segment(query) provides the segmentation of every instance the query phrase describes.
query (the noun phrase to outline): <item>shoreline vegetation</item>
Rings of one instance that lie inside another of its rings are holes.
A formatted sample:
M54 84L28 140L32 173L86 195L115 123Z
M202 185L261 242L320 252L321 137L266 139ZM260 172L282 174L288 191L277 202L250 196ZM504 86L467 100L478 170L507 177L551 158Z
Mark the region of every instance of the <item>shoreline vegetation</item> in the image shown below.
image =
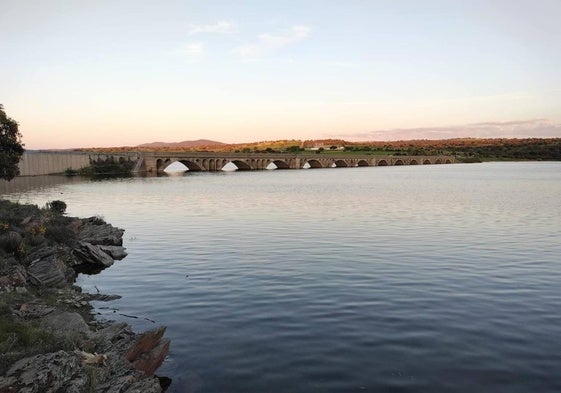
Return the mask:
M130 159L124 159L122 156L117 159L111 156L105 158L91 159L90 157L90 165L80 169L67 168L64 173L67 176L83 176L96 178L123 177L132 176L132 172L135 162Z
M505 161L520 160L561 160L561 138L459 138L457 139L354 142L337 139L307 140L284 140L255 142L242 144L226 144L219 142L207 141L203 144L199 141L187 141L179 143L159 143L142 145L134 147L123 147L75 149L77 151L93 151L104 153L155 151L168 151L177 152L188 151L211 152L260 153L326 154L341 155L355 154L374 155L406 155L410 156L451 155L461 162Z
M51 201L43 208L0 199L0 393L62 391L77 392L143 392L154 393L164 391L171 381L167 378L154 376L169 350L170 340L164 337L165 326L141 334L133 332L130 326L121 322L96 320L90 301L112 301L120 296L100 293L85 293L74 284L78 273L96 273L112 265L115 260L123 259L126 255L122 242L124 230L114 227L98 217L78 218L65 216L66 204L62 201Z

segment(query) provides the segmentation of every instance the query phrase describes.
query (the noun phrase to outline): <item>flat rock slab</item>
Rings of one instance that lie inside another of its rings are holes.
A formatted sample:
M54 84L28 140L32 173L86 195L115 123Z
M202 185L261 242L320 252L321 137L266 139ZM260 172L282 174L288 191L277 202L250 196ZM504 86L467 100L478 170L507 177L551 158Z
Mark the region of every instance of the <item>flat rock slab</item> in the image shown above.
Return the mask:
M76 393L85 391L88 383L88 378L82 371L79 359L75 354L72 354L62 351L52 353L44 354L22 359L15 363L8 371L5 377L0 377L0 391L5 392L33 393L52 392L71 392Z
M98 247L103 251L109 255L115 260L121 260L125 258L128 254L126 252L124 247L120 246L115 246L99 245Z
M114 261L112 257L105 252L98 246L90 243L84 242L79 242L78 247L74 248L73 252L78 261L76 261L86 265L90 265L94 267L106 268L112 265Z
M94 218L96 217L83 220L84 225L79 234L79 239L95 245L103 245L122 246L122 237L124 233L124 229L117 228L98 219Z
M66 285L65 267L61 265L54 254L52 254L42 259L35 259L30 265L28 269L28 274L32 283L39 286L56 287L61 287Z

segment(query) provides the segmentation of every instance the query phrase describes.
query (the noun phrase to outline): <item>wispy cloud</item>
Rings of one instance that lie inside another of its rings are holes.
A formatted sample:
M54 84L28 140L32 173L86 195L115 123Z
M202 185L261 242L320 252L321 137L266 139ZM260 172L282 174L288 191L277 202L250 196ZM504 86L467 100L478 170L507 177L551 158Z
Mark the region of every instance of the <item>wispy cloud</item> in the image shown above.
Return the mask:
M532 120L500 122L485 122L462 125L458 125L442 127L432 127L397 129L390 129L369 131L361 133L349 134L329 135L329 137L346 138L358 140L402 140L425 139L447 139L468 137L481 138L517 138L540 137L561 137L561 124L556 124L547 119L530 119Z
M205 48L205 44L202 42L190 42L175 51L178 54L184 55L189 57L192 58L196 58L200 57L204 54Z
M189 36L190 35L205 33L230 34L238 33L238 27L235 23L227 21L220 21L214 24L200 25L196 25L192 26L189 32Z
M307 38L311 31L311 27L300 25L298 26L292 26L290 30L284 34L275 35L267 33L258 35L257 42L241 46L234 51L244 58L259 58L281 48L303 40Z

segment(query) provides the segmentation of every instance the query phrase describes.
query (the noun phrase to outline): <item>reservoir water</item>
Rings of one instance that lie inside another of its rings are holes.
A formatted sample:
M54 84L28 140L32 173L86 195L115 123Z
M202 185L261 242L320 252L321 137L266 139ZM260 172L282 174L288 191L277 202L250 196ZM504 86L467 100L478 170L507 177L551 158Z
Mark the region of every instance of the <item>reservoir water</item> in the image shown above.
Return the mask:
M125 244L130 256L96 276L80 276L79 283L86 291L123 295L122 300L94 304L103 318L125 320L139 330L166 324L172 351L158 373L173 378L172 392L561 392L561 162L528 162L357 168L189 174L178 176L95 181L54 177L26 179L0 185L0 197L43 205L54 198L66 201L69 215L85 216L102 215L108 222L125 229Z

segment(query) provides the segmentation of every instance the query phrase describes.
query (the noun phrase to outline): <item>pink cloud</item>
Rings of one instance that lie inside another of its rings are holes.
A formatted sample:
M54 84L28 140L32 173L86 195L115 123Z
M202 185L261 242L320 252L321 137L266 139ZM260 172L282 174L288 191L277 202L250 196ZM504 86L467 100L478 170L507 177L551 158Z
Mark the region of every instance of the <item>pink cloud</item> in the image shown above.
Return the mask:
M461 125L438 127L430 127L399 129L388 129L368 131L360 133L329 135L328 137L342 138L356 140L401 140L424 139L446 139L470 137L477 138L540 138L561 137L561 124L556 124L546 119L530 119L532 120L500 122L484 122Z

